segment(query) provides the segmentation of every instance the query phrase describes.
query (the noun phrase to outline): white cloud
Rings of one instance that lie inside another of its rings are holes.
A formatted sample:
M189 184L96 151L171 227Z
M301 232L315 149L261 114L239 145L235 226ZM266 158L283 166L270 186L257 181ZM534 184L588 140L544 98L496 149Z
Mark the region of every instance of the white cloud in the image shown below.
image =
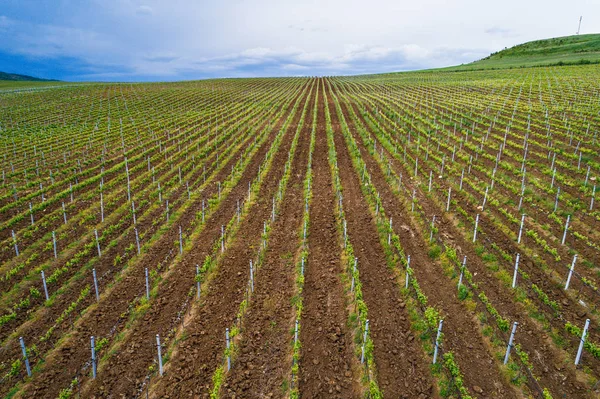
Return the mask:
M473 0L423 0L416 2L401 0L371 0L367 8L362 0L224 0L214 2L187 0L92 0L56 7L53 0L38 0L36 7L16 0L2 0L13 4L22 16L3 10L0 20L0 51L35 57L71 57L93 66L102 74L128 74L134 80L138 75L169 79L223 75L265 74L280 75L303 73L309 74L360 73L444 66L472 61L497 50L529 40L568 34L575 30L580 13L584 15L582 33L600 30L600 2L572 0L568 7L560 0L506 0L502 3ZM572 27L564 21L572 15ZM531 16L535 16L537 23L531 24Z
M153 13L153 9L149 6L145 5L141 5L137 7L136 12L137 15L152 15Z

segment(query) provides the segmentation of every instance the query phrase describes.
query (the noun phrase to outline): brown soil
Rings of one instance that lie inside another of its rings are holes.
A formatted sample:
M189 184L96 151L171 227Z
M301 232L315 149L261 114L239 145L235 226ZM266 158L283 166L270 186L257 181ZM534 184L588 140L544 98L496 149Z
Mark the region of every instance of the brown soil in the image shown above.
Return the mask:
M374 185L380 193L387 215L392 217L394 230L399 237L406 254L411 256L411 265L422 289L431 304L443 312L444 324L444 338L442 347L453 352L464 376L465 384L476 398L491 394L503 397L516 397L514 390L503 378L499 367L488 347L475 321L475 317L463 307L458 298L455 284L444 276L440 267L434 264L427 254L428 249L424 244L428 238L424 238L425 232L421 232L405 209L392 192L376 162L369 154L364 145L359 145L362 157L366 163ZM362 143L346 111L346 119L357 142ZM481 388L483 394L474 393L473 387ZM410 238L413 235L421 235L419 239ZM401 226L409 227L408 234Z
M280 210L280 214L272 226L264 264L257 272L254 292L242 325L242 333L239 354L235 359L222 391L223 397L229 398L248 397L271 397L276 398L283 397L286 392L284 386L289 385L291 362L289 354L292 342L290 331L294 325L294 314L291 300L294 293L296 259L294 255L298 253L299 243L298 231L301 226L303 211L303 186L308 160L312 119L316 90L316 83L313 89L292 167L287 191Z
M311 204L308 245L309 255L305 270L304 301L300 339L302 345L299 366L299 389L303 397L310 398L322 397L341 398L359 397L358 381L353 376L353 361L352 336L346 325L347 314L340 274L344 271L341 264L334 209L335 203L328 157L323 91L324 80L320 78L316 139L313 157L313 200Z
M264 220L270 217L272 200L284 171L284 167L300 115L298 111L285 134L279 150L276 154L272 168L264 179L256 202L236 234L237 239L227 247L214 277L205 291L200 307L193 312L193 317L189 320L187 338L182 342L176 355L171 361L164 377L153 389L157 397L173 396L178 398L185 393L197 394L203 397L208 396L214 371L223 361L222 356L225 345L225 330L235 322L239 305L245 296L245 290L248 283L248 274L249 260L253 258L259 244ZM195 263L200 263L209 252L211 241L203 245L195 245L184 261L190 269ZM186 282L171 286L174 291L183 286L192 286L194 277L189 275ZM147 367L151 362L155 352L150 351L143 364ZM120 367L127 368L127 363L124 358ZM246 189L248 183L240 185L242 190ZM258 172L257 164L252 170ZM301 100L299 110L303 109ZM276 126L274 130L278 131L280 126ZM221 225L216 225L217 230ZM151 334L149 329L146 334Z
M374 354L378 375L378 382L385 398L405 398L432 397L434 393L433 383L419 339L411 330L409 316L400 293L400 288L393 273L387 266L384 250L381 244L375 223L369 211L368 206L360 188L361 182L354 170L348 149L342 134L331 92L328 92L329 110L331 115L341 181L344 188L344 202L348 234L358 260L358 266L364 299L367 305L370 322L371 336L374 342Z
M143 261L137 262L124 278L115 286L106 300L101 301L99 305L88 312L85 322L79 326L69 341L63 344L57 353L46 359L48 373L41 373L28 387L36 395L56 396L59 390L68 385L70 381L79 371L81 366L89 360L89 335L104 337L114 335L113 327L120 331L124 326L122 316L127 314L129 306L135 298L144 292L144 283L143 266L154 265L174 257L176 252L172 243L178 237L178 226L174 224L144 255ZM228 221L235 211L237 199L243 197L249 180L255 175L272 141L268 139L254 156L239 183L217 211L207 220L201 240L205 243L203 248L208 248L220 234L220 226ZM200 203L191 208L179 219L182 226L188 225L194 218ZM154 348L152 339L156 333L142 340L147 345L142 349L147 353L146 357L151 359ZM203 259L198 259L188 268L189 272L186 277L193 282L195 263L202 263ZM217 191L217 185L212 185L203 192L209 197ZM134 349L138 354L144 354L139 342ZM226 166L221 171L224 178L230 171L230 167ZM270 133L271 137L275 137L279 124ZM180 296L172 298L174 302L181 303ZM54 384L48 384L47 380L52 380ZM181 296L187 294L187 289L185 293L179 292ZM57 372L57 370L68 370L65 372ZM170 290L176 289L172 284ZM286 115L282 115L281 123ZM142 367L147 369L148 363ZM176 311L168 316L174 316Z
M428 215L444 215L442 222L437 225L439 231L438 235L446 238L461 250L459 257L466 255L468 260L468 269L473 273L477 273L475 279L490 300L501 314L513 321L519 321L517 340L531 356L531 360L541 378L540 382L542 386L550 388L552 392L567 392L571 394L586 395L586 389L577 379L574 368L570 364L566 365L564 354L560 354L553 344L548 335L539 324L532 321L522 306L516 304L514 295L503 286L501 282L494 278L475 251L472 242L464 237L455 224L448 222L446 215L415 186L408 187L418 189L419 203ZM406 175L410 173L400 163L388 155L395 167ZM545 291L552 285L547 283L547 278L538 277L535 281L539 286L544 286ZM503 236L502 232L494 231L490 235L498 238L496 242L503 246L509 243L499 238ZM527 257L522 256L522 267L533 269L533 265ZM494 227L481 223L481 227L486 230ZM483 240L483 233L478 237Z

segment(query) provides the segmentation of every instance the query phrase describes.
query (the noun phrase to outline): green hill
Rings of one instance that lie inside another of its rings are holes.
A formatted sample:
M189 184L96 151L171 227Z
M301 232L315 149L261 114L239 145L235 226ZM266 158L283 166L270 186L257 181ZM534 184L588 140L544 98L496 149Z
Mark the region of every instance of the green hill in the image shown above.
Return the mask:
M25 75L16 74L12 73L0 72L0 80L7 81L53 81L48 79L43 79Z
M586 64L600 63L600 34L586 34L569 36L533 41L521 44L493 53L489 56L475 62L447 68L441 68L445 70L501 69L540 66Z

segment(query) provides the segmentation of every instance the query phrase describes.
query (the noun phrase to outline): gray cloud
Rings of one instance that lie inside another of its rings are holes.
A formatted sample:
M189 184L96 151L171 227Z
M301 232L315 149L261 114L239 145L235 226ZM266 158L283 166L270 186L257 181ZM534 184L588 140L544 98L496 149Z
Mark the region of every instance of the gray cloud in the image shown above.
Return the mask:
M97 70L78 76L83 79L109 78L146 79L180 79L192 77L371 73L447 66L479 59L494 51L525 41L570 34L575 28L580 13L584 14L582 33L600 31L600 2L573 0L566 11L563 1L556 0L506 0L502 3L473 0L422 0L416 3L397 0L372 0L367 8L362 0L252 0L223 0L216 2L185 0L92 0L70 3L68 8L55 7L52 0L38 0L35 7L19 0L1 0L8 4L0 18L0 51L36 58L74 58L86 65L95 65ZM564 25L571 9L577 9L577 15L573 15L573 27ZM532 24L530 18L533 14L540 23Z

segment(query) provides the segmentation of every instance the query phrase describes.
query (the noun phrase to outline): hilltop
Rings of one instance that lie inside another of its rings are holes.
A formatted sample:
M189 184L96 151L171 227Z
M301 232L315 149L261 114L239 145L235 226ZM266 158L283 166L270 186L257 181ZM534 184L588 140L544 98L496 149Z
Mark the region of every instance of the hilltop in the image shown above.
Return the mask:
M444 70L465 70L488 69L501 69L540 66L551 66L600 63L600 34L585 34L553 38L528 42L498 51L480 60L467 64L440 69Z
M0 80L7 81L54 81L50 79L43 79L25 75L11 73L3 72L0 71Z

